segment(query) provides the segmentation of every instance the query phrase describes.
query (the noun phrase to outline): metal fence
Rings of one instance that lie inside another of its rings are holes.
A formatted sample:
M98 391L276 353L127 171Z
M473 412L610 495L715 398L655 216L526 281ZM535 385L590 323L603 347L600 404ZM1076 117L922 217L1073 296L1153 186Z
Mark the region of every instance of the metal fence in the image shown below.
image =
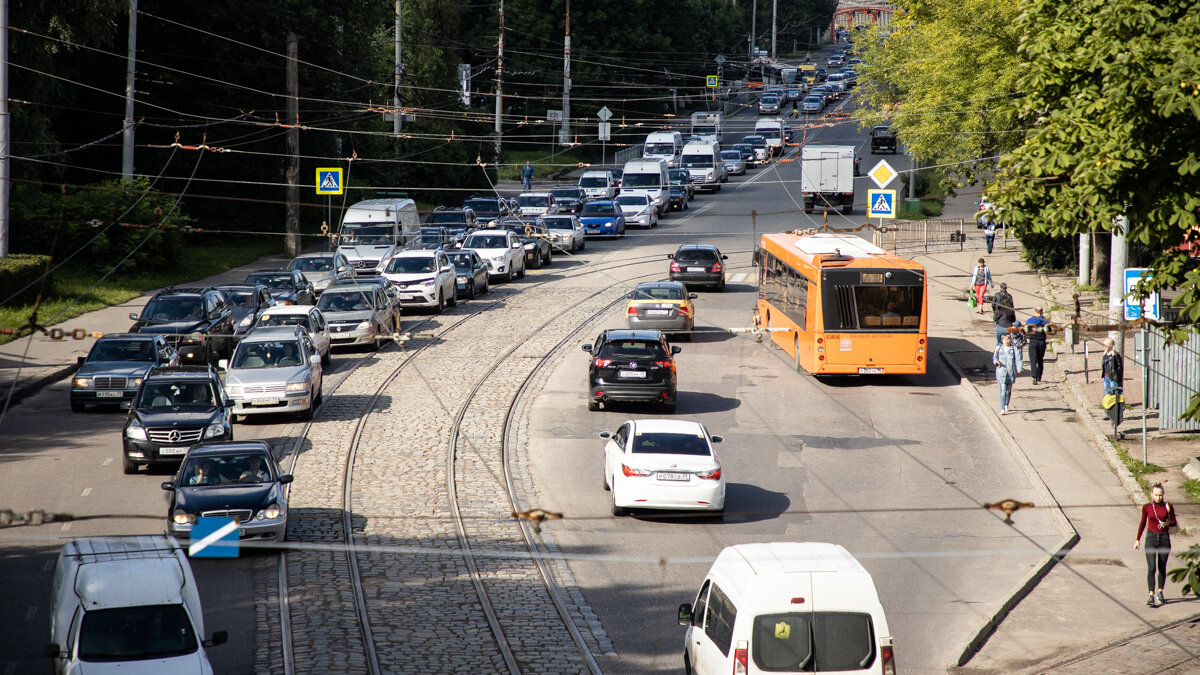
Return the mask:
M1136 339L1137 359L1146 364L1146 375L1147 407L1159 409L1159 429L1200 430L1200 421L1178 419L1186 410L1193 395L1200 391L1200 333L1194 334L1188 342L1181 344L1169 344L1165 333L1154 329L1145 331L1145 348L1143 353L1142 331L1135 333Z
M887 232L875 231L873 237L874 244L895 253L954 251L964 251L967 247L967 232L964 228L964 219L934 219L914 221L896 220L886 225ZM980 235L978 244L983 244L983 239Z
M619 167L630 161L636 160L641 158L643 153L643 144L636 144L619 151L614 154L614 164Z

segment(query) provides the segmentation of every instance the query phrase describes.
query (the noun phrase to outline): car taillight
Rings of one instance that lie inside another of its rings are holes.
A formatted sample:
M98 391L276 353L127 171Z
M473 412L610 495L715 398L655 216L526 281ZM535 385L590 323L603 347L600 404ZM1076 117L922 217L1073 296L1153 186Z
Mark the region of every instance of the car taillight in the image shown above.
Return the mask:
M733 672L735 675L748 673L748 649L744 647L740 647L734 650Z
M892 645L886 645L881 648L882 664L882 671L883 675L896 675L896 669L894 657L894 651Z
M713 266L710 271L713 273L720 273L722 270L722 266L720 262L716 262Z
M682 269L678 262L673 261L670 265L670 272L681 272Z
M672 361L668 360L662 361L654 361L653 364L661 368L670 368L672 365Z
M627 314L631 315L635 315L638 313L637 310L636 306L632 305L628 307Z
M612 365L612 360L608 359L596 358L593 363L594 366L599 367L606 367Z
M706 472L697 473L697 476L702 479L717 480L721 479L721 468L717 467L716 469Z
M632 467L622 464L622 471L625 477L648 476L651 472L647 470Z
M689 308L682 305L676 308L677 313L685 316L690 314L691 312Z

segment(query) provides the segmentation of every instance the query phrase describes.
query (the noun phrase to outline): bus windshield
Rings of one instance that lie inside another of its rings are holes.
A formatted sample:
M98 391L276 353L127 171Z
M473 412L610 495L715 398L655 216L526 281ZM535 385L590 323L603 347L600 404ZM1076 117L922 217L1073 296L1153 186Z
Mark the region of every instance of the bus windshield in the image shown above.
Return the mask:
M923 288L918 285L873 285L871 281L865 284L841 283L839 279L833 286L837 302L827 305L825 320L826 330L855 330L889 332L900 331L916 332L919 328L922 306ZM860 272L864 278L876 273L882 282L884 271L875 272Z

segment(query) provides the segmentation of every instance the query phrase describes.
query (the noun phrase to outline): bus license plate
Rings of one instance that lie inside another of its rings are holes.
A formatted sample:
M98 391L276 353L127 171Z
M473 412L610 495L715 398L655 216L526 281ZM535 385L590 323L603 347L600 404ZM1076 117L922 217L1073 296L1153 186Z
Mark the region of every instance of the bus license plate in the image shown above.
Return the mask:
M647 373L643 371L619 371L619 377L626 378L643 379L647 377Z
M97 391L96 394L97 398L121 398L124 392L120 391Z
M661 472L657 474L657 479L665 481L688 481L690 478L690 474L684 473Z
M164 446L159 448L159 454L163 456L172 456L185 455L190 448L186 446Z
M858 368L858 374L883 374L884 372L883 368Z

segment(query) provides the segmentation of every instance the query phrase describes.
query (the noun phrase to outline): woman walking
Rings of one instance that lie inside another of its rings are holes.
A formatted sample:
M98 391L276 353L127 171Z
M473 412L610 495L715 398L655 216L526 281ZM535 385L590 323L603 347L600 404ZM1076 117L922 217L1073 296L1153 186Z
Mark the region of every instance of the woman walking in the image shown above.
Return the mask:
M987 288L993 286L990 270L987 266L984 258L980 258L972 273L972 289L975 295L978 309L977 314L983 314L984 295Z
M1105 350L1102 359L1102 371L1104 390L1106 394L1113 393L1123 388L1123 358L1115 349L1115 341L1111 338L1106 338L1103 342Z
M1022 360L1020 351L1013 346L1011 335L1006 333L1001 336L1001 345L995 349L993 356L993 362L996 368L996 380L999 386L1001 411L1002 416L1008 414L1012 390L1016 377L1022 369Z
M1142 533L1146 530L1145 545L1145 554L1147 562L1147 582L1149 594L1146 604L1152 608L1166 603L1163 590L1166 580L1166 565L1171 545L1169 532L1177 523L1173 506L1164 500L1164 489L1161 483L1157 483L1151 487L1151 501L1142 507L1139 526L1134 548L1138 549L1142 543Z

